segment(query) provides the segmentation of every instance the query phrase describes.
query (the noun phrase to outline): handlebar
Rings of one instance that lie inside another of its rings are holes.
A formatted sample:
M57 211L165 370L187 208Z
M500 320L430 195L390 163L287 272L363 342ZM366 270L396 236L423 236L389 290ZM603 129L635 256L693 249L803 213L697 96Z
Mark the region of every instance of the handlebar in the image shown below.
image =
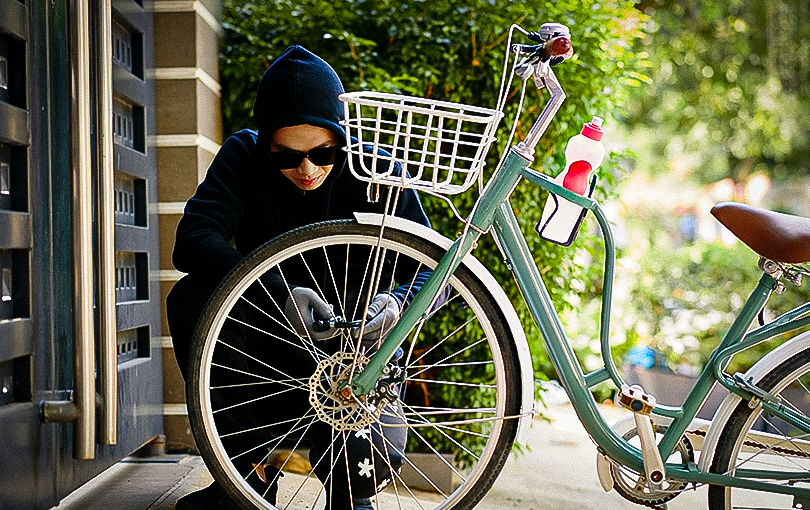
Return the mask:
M515 45L514 50L522 54L530 54L530 63L547 62L552 66L561 63L573 55L573 49L570 38L570 31L567 26L557 23L546 23L541 26L540 31L529 32L525 32L526 37L538 45Z
M518 55L522 54L527 55L515 68L515 72L524 80L533 79L538 89L545 88L552 94L548 103L523 140L516 146L515 151L529 161L533 160L534 150L540 138L565 99L565 93L550 67L561 63L573 55L573 48L570 38L570 32L566 26L556 23L545 23L538 32L523 32L527 37L538 44L534 45L513 45L512 50Z

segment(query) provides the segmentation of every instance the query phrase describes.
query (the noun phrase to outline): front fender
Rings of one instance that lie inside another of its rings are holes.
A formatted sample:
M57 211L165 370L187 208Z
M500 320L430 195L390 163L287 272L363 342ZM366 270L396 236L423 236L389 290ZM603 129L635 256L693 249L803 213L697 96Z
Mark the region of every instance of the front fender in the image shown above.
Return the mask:
M515 342L518 354L520 370L521 406L521 416L516 440L520 443L529 426L534 412L534 375L530 352L525 333L513 305L506 295L501 286L487 269L469 253L462 262L489 290L504 315ZM385 227L410 233L418 236L446 250L450 248L453 242L431 228L403 218L372 213L353 213L359 224L380 226L385 220Z

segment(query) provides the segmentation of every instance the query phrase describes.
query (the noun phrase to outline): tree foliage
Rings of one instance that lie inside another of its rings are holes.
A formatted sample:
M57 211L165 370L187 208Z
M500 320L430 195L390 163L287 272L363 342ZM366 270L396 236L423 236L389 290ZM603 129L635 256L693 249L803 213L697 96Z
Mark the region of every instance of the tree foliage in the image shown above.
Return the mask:
M250 114L259 80L266 67L290 44L301 44L328 61L341 77L347 90L372 90L392 92L491 107L495 106L509 26L517 22L529 30L538 30L543 22L560 22L570 27L576 53L573 59L555 69L569 97L538 148L535 166L555 175L562 167L562 154L567 139L595 114L608 118L607 131L612 117L627 110L631 87L644 81L644 55L634 53L634 41L641 37L645 17L631 2L578 0L563 2L472 0L427 1L359 0L336 2L321 0L226 1L223 16L225 35L221 56L222 100L226 128L230 131L254 125ZM512 203L558 309L567 308L571 290L599 292L590 269L573 264L574 252L599 252L594 237L581 236L573 248L563 249L541 241L533 231L546 197L534 186L524 183L514 193ZM504 285L516 306L522 302L507 270L491 241L482 241L476 254ZM462 228L444 204L428 197L422 199L435 228L451 238ZM528 91L523 122L518 129L518 136L526 131L545 103L532 89ZM552 373L526 311L520 312L529 331L537 368ZM471 192L453 199L460 211L469 211L476 194ZM507 138L504 131L488 159L488 168L493 168ZM610 183L616 170L615 159L608 158L600 174ZM506 126L515 117L516 99L505 108ZM519 83L512 83L512 95L517 94Z
M692 167L699 182L711 182L728 176L740 181L756 172L766 173L778 179L810 173L810 118L806 113L810 103L810 25L806 21L810 15L810 4L805 0L728 0L721 2L707 2L699 0L648 0L642 5L654 21L645 45L650 54L652 85L641 90L628 118L631 126L648 128L652 133L653 154L661 154L670 159L690 154L694 160ZM666 161L642 161L643 167L652 171L668 168Z

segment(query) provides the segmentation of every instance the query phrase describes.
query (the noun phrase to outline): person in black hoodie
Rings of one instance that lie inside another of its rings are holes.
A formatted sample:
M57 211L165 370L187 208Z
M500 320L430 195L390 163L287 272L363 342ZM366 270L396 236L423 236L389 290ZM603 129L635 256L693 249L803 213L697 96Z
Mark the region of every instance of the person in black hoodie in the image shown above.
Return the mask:
M382 212L384 201L368 202L366 184L356 179L347 168L347 154L341 150L346 136L340 125L344 110L338 96L344 89L335 71L322 59L300 46L292 46L276 59L261 78L253 111L258 130L244 129L233 134L225 141L210 166L204 179L186 205L177 229L173 258L175 268L187 274L175 284L167 299L167 318L176 356L182 375L187 379L189 349L194 330L208 299L222 280L244 257L267 241L297 227L324 220L353 218L353 212ZM298 333L319 340L326 340L337 333L314 331L313 320L330 314L329 304L308 287L290 287L273 280L271 292L288 296L283 310ZM353 479L333 480L335 496L327 504L326 510L362 510L371 508L370 498L387 473L381 470L376 480ZM409 295L396 290L374 297L366 317L365 333L391 329ZM176 507L181 510L223 509L238 508L215 481L210 487L181 498ZM429 226L429 222L414 190L401 190L395 215ZM404 429L391 427L399 437L385 437L385 442L401 453L405 443ZM353 444L345 444L348 455L368 456L368 442ZM310 459L331 447L314 437ZM330 476L328 472L316 467L315 472L323 482ZM265 498L276 498L272 489ZM328 430L321 437L330 437ZM285 358L284 363L296 362Z

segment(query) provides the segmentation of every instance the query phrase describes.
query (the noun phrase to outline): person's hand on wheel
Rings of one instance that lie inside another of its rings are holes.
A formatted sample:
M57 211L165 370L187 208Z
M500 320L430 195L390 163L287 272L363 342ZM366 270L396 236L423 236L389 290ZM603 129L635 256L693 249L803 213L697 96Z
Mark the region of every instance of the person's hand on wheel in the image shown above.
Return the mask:
M323 331L316 327L316 321L320 319L329 319L332 315L332 308L312 289L305 287L295 287L291 291L284 307L284 313L292 326L299 335L308 337L314 340L326 340L337 335L339 330L330 327Z
M369 305L366 317L365 325L362 329L362 337L360 337L361 327L355 328L352 332L352 336L356 341L359 337L362 346L369 350L375 349L382 341L398 321L399 319L402 306L398 298L387 292L376 294Z

